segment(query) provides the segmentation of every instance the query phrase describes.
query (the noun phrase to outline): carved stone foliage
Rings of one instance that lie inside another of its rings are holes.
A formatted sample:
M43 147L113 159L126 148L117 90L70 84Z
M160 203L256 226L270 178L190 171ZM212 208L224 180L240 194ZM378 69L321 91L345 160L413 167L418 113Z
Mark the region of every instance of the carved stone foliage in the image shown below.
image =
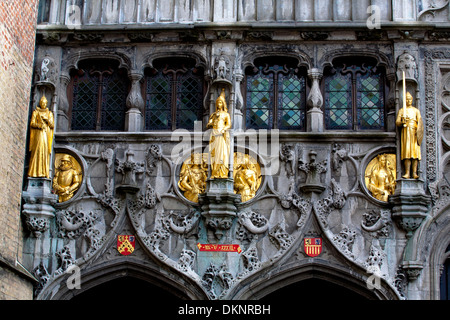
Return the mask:
M233 213L226 216L204 214L204 204L188 201L177 186L183 162L175 162L167 155L168 149L159 143L152 143L144 148L126 144L109 145L105 144L81 148L80 156L88 162L84 192L68 205L58 208L55 221L59 244L54 254L58 263L47 270L48 275L41 269L35 271L44 274L42 282L43 292L52 283L57 283L72 265L88 268L98 263L122 258L114 246L118 234L134 234L145 251L138 250L126 258L145 261L157 259L166 268L182 273L196 283L212 299L226 299L242 281L268 269L299 251L307 230L328 241L343 258L367 270L379 270L386 279L394 279L385 268L386 255L383 245L379 245L376 240L388 237L391 227L389 211L382 209L360 210L350 192L357 193L358 183L340 183L346 175L355 175L362 157L349 151L345 146L333 145L315 151L313 146L302 146L291 142L283 145L277 154L282 162L279 177L266 176L252 201L233 200ZM205 244L218 244L238 246L240 251L207 252L199 249ZM351 214L355 223L344 215ZM208 205L215 205L212 197ZM360 191L357 197L366 196ZM265 164L262 157L261 169ZM209 192L215 191L210 185ZM303 255L296 256L304 259Z

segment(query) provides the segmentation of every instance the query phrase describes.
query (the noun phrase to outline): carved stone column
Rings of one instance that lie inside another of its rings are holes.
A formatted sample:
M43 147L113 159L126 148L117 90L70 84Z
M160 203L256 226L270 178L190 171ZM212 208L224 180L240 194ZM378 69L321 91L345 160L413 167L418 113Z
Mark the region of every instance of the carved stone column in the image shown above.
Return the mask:
M423 263L418 261L415 253L417 250L417 244L416 237L413 237L415 230L419 228L423 221L427 216L429 209L428 209L431 202L431 197L425 194L423 187L424 182L418 179L401 179L397 181L395 193L389 197L389 202L392 206L392 218L397 223L398 227L406 232L407 243L404 250L402 266L408 276L409 281L413 281L417 279L423 268Z
M52 180L45 178L29 178L26 191L24 191L22 195L24 202L22 213L25 218L25 222L32 235L24 246L24 259L29 269L33 269L42 263L48 266L48 260L51 259L49 242L50 240L50 227L55 215L55 210L54 206L57 202L58 196L52 193Z
M132 83L131 89L127 98L126 103L128 110L126 113L125 124L125 130L129 132L139 132L143 130L144 123L143 118L145 103L141 93L140 81L144 78L140 72L132 72L130 76Z
M213 232L217 241L220 241L225 233L230 229L234 219L236 216L237 209L236 204L240 202L240 195L234 193L234 179L208 179L206 192L199 195L199 201L202 211L202 215L205 219L205 224L209 230Z
M57 112L57 130L61 132L69 131L69 104L67 94L67 87L70 81L70 77L67 73L63 73L60 75L59 98L59 102Z
M243 130L244 126L244 117L242 111L242 109L244 105L244 99L242 95L241 88L241 83L244 78L244 75L241 69L235 69L234 75L235 81L234 86L235 84L235 89L236 93L235 94L236 98L235 100L234 119L233 123L234 127L234 131L239 131Z
M427 215L428 207L431 202L431 197L425 194L423 187L424 182L417 179L401 179L397 181L396 189L394 195L390 196L389 199L390 204L393 205L392 212L392 216L400 228L407 232L406 236L408 239L412 236L414 231L418 228Z
M57 203L58 196L51 192L51 188L52 180L44 178L28 178L27 190L23 192L23 198L25 202L22 211L26 218L26 223L29 229L36 238L41 238L44 233L50 228L50 221L54 216L55 210L53 206Z
M308 110L306 115L307 117L307 132L323 132L323 113L321 109L323 103L323 99L320 88L319 84L322 74L317 68L313 68L307 72L312 81L312 86L307 101Z

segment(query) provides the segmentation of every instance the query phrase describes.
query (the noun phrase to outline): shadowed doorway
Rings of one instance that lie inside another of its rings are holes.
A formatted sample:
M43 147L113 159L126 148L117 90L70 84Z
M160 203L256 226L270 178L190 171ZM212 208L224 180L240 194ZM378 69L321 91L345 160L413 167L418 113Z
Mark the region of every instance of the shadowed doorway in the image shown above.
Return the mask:
M374 299L378 300L376 296L368 289L359 293L347 287L324 280L315 278L309 278L286 286L274 291L263 297L260 301L276 301L281 300L285 302L294 301L301 301L305 302L309 301L313 302L322 301L365 301Z
M179 301L182 299L175 294L151 283L134 277L126 276L127 277L122 277L100 284L81 293L73 297L71 301L79 302L86 301L108 301L112 302L117 301L124 297L134 302L150 302L148 301L156 302Z

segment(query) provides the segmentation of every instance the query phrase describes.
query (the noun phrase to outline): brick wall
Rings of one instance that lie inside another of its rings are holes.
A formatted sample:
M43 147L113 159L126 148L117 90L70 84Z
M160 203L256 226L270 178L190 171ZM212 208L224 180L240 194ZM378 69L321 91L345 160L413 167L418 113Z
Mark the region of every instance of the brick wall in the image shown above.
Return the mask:
M20 215L21 194L26 143L27 127L31 85L34 57L36 20L38 0L0 0L0 258L14 266L16 259L21 261L22 229ZM14 270L3 268L0 264L0 299L32 299L31 285L15 274Z

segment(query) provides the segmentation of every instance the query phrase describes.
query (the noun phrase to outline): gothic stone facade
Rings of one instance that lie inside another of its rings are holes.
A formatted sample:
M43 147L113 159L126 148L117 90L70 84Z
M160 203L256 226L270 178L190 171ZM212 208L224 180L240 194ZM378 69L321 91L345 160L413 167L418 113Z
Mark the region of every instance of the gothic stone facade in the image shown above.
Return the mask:
M24 240L25 263L40 281L35 291L35 299L68 299L125 273L151 282L185 299L256 299L308 278L320 278L348 288L370 299L440 299L440 281L450 245L449 170L450 11L448 1L439 6L428 0L317 1L215 0L206 1L134 0L48 0L42 1L37 31L37 45L32 105L36 106L43 93L48 97L56 119L54 154L70 154L82 168L82 183L71 199L58 203L51 191L51 180L28 180L24 186L24 217L30 230ZM232 179L219 183L208 182L207 192L199 203L188 200L178 185L182 163L194 152L206 152L209 139L206 123L223 87L232 121L232 151L250 154L261 167L261 181L255 196L244 203L233 195ZM426 124L418 180L401 178L402 162L396 161L397 182L395 192L387 201L377 200L367 188L365 169L380 154L400 155L400 132L395 125L395 117L401 105L402 71L406 73L407 85ZM356 101L364 100L357 86L368 73L378 82L369 98L378 108L374 114L364 116ZM124 257L117 249L117 235L135 236L135 251ZM182 96L182 74L200 80L199 95ZM215 252L199 250L198 244L237 244L242 252ZM321 238L323 250L313 258L304 252L305 238ZM197 103L194 112L183 110L183 97ZM69 285L78 269L80 289ZM157 96L168 104L154 112ZM282 88L279 83L298 85L297 89ZM199 122L186 125L193 113ZM256 89L265 83L271 83L270 89ZM162 83L176 87L165 92ZM346 79L342 86L330 83ZM339 103L347 111L334 110ZM93 112L82 107L95 105Z

